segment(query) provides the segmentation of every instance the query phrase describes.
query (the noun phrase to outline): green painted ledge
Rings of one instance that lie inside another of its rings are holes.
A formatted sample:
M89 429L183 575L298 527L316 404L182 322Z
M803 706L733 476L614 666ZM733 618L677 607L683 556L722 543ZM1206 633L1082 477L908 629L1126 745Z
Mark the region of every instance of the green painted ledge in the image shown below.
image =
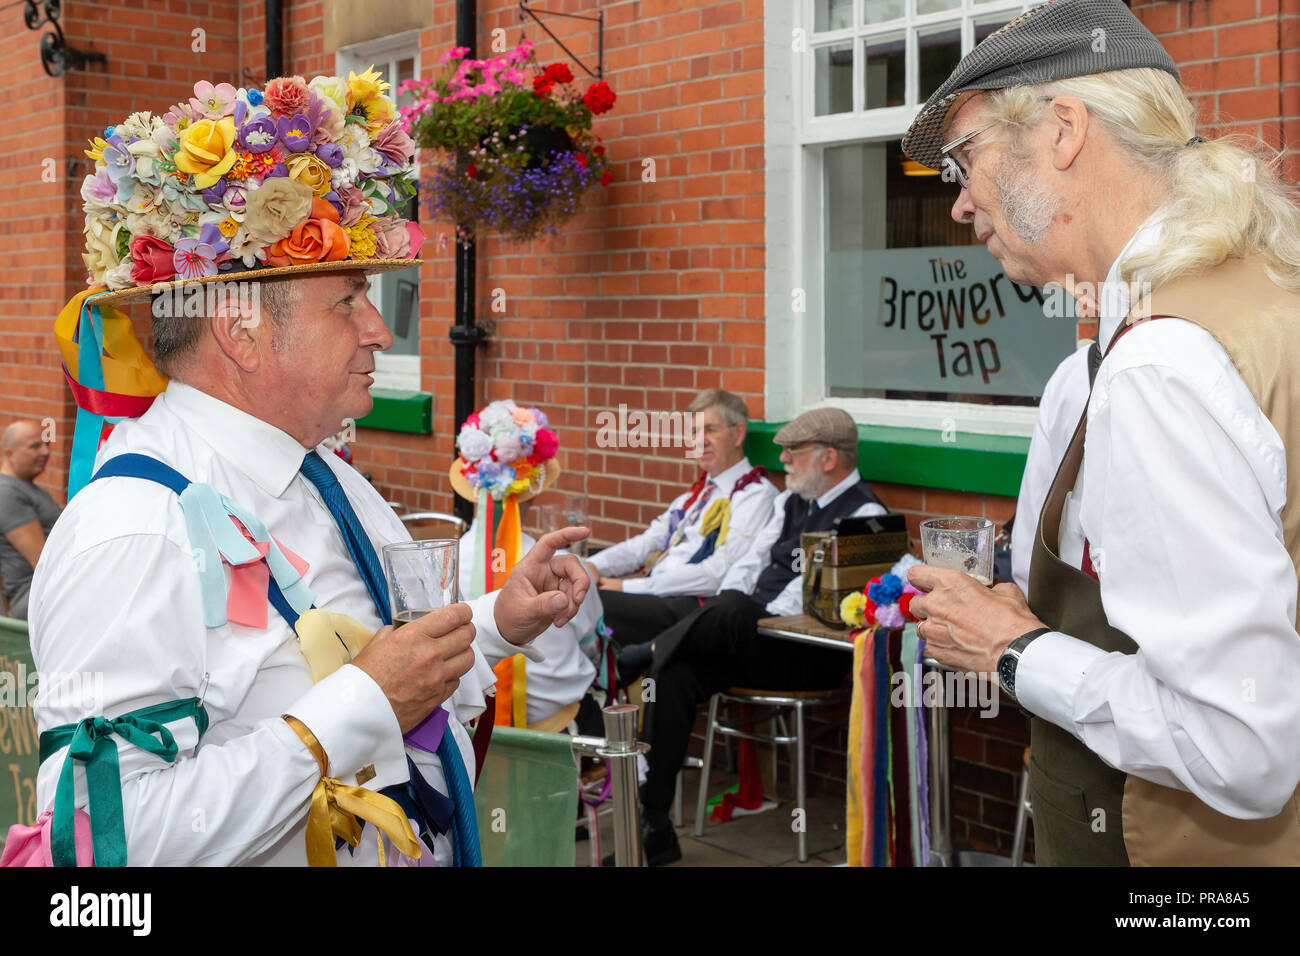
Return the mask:
M1029 438L961 433L955 442L943 442L941 431L900 427L859 425L859 471L866 480L911 486L1010 496L1018 495L1029 443ZM745 450L750 461L773 470L784 470L779 458L780 448L771 441L784 422L750 421Z
M372 388L371 393L374 403L371 413L356 422L358 427L428 435L432 433L432 395L425 393L390 389Z

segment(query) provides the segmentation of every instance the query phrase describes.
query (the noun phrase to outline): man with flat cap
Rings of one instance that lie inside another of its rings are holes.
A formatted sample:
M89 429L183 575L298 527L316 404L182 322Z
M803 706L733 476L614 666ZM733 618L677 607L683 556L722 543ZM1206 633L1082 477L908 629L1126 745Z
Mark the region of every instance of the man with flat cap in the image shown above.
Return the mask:
M819 408L804 413L778 431L774 441L783 448L780 458L786 469L786 490L775 498L769 517L748 552L730 567L717 597L654 639L655 698L646 713L648 775L640 791L644 809L643 841L650 866L673 862L682 856L668 813L674 796L676 776L686 755L697 707L718 691L731 686L800 690L838 687L851 666L845 653L756 635L759 618L797 614L802 610L802 578L798 553L801 533L830 530L838 517L882 515L886 510L857 471L857 426L841 408Z
M1041 512L1026 597L1012 584L986 590L958 572L914 567L909 579L928 594L910 605L931 655L956 668L994 674L1032 717L1030 781L1038 862L1077 865L1300 864L1300 735L1300 641L1296 619L1300 545L1300 404L1300 216L1272 169L1249 148L1196 135L1195 116L1168 53L1119 0L1055 0L1030 9L974 48L924 106L902 142L908 156L949 176L958 189L953 218L969 224L1015 282L1096 289L1101 357L1086 408Z

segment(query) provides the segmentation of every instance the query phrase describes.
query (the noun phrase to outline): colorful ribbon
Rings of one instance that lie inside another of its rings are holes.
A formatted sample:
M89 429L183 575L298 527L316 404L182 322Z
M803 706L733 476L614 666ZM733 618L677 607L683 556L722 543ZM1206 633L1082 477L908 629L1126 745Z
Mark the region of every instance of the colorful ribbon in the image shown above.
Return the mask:
M63 360L63 370L78 407L69 472L69 499L90 480L95 456L105 433L105 426L123 418L139 417L166 386L168 379L159 373L136 337L129 318L111 307L94 305L93 298L108 291L98 287L85 290L72 297L60 312L55 324L55 334Z
M194 719L200 738L208 727L208 717L197 697L143 708L114 718L91 717L41 733L39 741L41 763L66 745L68 749L57 784L53 815L51 850L55 866L77 866L74 820L75 800L74 766L77 761L85 764L94 858L97 866L121 867L127 865L127 853L118 749L112 737L116 736L170 763L175 761L178 751L173 735L164 725L185 718Z
M327 776L328 762L322 746L312 732L293 716L285 716L285 720L308 748L318 765L321 777L312 793L306 832L306 849L309 867L338 866L333 836L338 836L354 847L359 844L362 830L361 819L370 822L406 856L418 860L422 853L421 845L411 828L405 813L396 802L387 797L359 786L348 785Z

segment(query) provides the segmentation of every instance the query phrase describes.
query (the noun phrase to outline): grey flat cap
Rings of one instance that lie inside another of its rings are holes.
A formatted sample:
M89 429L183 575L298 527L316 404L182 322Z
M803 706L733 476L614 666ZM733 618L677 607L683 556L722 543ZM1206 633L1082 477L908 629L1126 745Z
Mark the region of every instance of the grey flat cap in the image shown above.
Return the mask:
M979 91L1043 83L1078 76L1143 67L1162 69L1179 79L1174 61L1151 33L1120 0L1050 0L1034 7L991 34L962 59L947 80L933 93L902 139L902 149L910 158L932 169L941 169L945 121L969 96Z
M848 413L838 408L817 408L803 413L780 429L773 439L776 444L783 446L812 442L822 443L837 448L856 448L859 438L856 424Z

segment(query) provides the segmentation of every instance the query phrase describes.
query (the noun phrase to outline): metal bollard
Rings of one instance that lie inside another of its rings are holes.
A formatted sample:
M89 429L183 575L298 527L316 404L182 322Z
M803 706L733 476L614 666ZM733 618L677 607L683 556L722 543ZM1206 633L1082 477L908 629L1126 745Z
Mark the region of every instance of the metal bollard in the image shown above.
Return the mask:
M648 745L636 741L636 720L638 709L634 704L617 704L602 709L606 738L579 736L572 737L571 746L574 753L581 756L598 756L604 758L611 785L615 848L615 866L642 866L639 794L637 779L637 756L649 750Z

